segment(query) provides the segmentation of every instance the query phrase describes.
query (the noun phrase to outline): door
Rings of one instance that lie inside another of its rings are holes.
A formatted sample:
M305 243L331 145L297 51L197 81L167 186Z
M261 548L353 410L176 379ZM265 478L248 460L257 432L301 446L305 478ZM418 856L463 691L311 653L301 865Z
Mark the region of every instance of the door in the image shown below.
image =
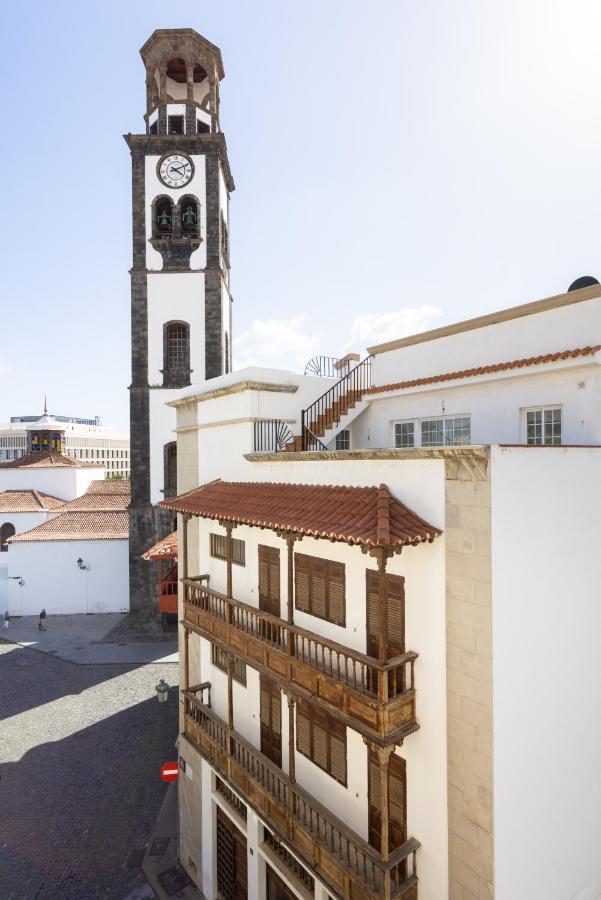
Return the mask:
M387 574L385 576L388 602L386 659L405 653L405 612L404 577ZM366 588L367 608L366 612L367 632L367 654L377 659L379 654L380 607L380 574L373 570L366 570ZM389 693L391 697L404 690L404 666L395 672L389 672Z
M225 900L247 900L248 895L247 874L247 854L246 839L221 809L217 805L217 885L220 896Z
M406 767L405 760L393 753L390 757L388 792L389 816L389 851L393 850L400 846L406 839L406 817L407 813L406 796ZM370 752L368 756L368 818L369 844L379 851L381 839L381 782L380 773L375 756Z
M260 710L261 732L261 752L265 755L280 768L282 764L281 708L281 692L279 686L261 674L260 679Z
M258 550L259 554L259 608L264 611L280 618L280 549L259 544Z
M267 900L296 900L296 897L283 881L274 871L269 865L266 865L266 894Z

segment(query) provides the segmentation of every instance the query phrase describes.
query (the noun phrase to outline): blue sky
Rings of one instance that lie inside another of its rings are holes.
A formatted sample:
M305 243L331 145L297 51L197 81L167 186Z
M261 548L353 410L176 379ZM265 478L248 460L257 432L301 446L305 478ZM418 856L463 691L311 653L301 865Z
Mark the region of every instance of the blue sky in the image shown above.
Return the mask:
M380 340L561 292L580 274L601 275L601 225L598 214L601 153L601 5L593 0L382 0L273 0L161 3L151 0L34 2L1 5L3 111L1 235L0 418L41 411L45 392L54 413L101 416L106 424L127 425L129 369L130 157L121 134L143 130L144 70L137 50L156 27L194 27L222 49L226 73L222 88L222 120L237 188L232 197L231 243L235 365L255 362L300 368L313 353L336 355Z

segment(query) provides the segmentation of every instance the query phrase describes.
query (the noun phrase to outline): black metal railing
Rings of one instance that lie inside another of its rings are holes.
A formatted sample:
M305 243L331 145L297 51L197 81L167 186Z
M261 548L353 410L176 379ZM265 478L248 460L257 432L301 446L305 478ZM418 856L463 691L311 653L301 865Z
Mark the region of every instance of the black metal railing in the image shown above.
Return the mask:
M334 365L339 361L336 357L320 356L314 356L307 362L305 369L304 374L322 377L334 378L339 377Z
M293 435L291 430L287 423L281 420L274 419L272 420L259 420L254 422L254 431L253 452L269 452L282 451L288 442L293 440Z
M359 402L366 390L372 386L372 366L373 356L370 355L359 363L306 409L302 411L301 420L302 450L313 450L326 449L320 438L324 436L325 432L339 423L342 417Z

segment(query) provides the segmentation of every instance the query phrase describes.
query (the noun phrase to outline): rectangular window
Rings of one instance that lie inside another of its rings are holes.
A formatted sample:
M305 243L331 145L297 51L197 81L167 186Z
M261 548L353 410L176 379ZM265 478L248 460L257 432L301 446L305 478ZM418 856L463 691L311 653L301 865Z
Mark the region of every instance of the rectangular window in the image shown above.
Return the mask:
M343 627L345 626L345 568L344 564L295 552L295 608Z
M228 661L228 655L223 649L213 643L211 646L211 659L214 666L227 673ZM234 662L233 669L233 678L245 687L246 685L246 663L237 657L233 657Z
M158 132L158 120L156 120L150 125L149 129L149 133L152 134L157 134Z
M221 535L210 533L210 553L211 557L223 560L227 560L227 540L225 535ZM245 541L232 538L232 562L237 565L245 566Z
M296 722L296 745L298 752L307 757L316 765L344 786L347 784L346 747L346 727L336 721L319 708L303 700L298 699L297 703Z
M458 416L456 417L446 417L421 421L421 447L446 446L455 446L467 444L471 442L470 416Z
M184 134L184 117L180 115L174 115L168 117L168 130L170 134Z
M350 450L350 432L348 429L344 429L337 434L335 440L335 450Z
M560 445L562 441L562 412L561 408L540 408L542 409L526 410L526 442L530 445Z
M415 446L415 423L412 421L395 423L394 428L395 448L406 448Z

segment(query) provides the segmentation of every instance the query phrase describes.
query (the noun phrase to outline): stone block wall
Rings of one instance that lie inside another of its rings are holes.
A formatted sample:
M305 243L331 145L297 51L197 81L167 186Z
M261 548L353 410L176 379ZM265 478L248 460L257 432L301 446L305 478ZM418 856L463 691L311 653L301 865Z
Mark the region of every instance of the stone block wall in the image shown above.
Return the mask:
M486 900L493 897L493 770L492 747L492 640L490 474L488 454L481 451L472 458L446 459L446 544L448 791L449 823L449 866L450 900Z

